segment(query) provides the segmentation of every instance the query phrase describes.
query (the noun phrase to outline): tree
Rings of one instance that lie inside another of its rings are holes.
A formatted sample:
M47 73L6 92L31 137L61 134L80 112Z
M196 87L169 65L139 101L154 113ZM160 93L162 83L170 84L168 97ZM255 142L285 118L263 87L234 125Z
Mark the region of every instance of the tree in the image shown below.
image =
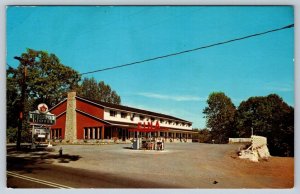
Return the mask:
M236 109L230 98L226 96L223 92L214 92L209 95L207 102L208 106L203 110L203 113L207 115L203 118L207 118L206 123L207 127L210 128L211 132L211 136L215 143L226 143L228 142L228 138L231 137L235 135L234 122L235 115Z
M47 103L50 107L56 104L66 97L67 92L76 89L80 80L80 76L78 72L69 67L62 64L57 56L53 54L49 54L44 51L36 51L32 49L27 49L27 52L23 53L20 57L15 57L21 62L17 69L13 72L8 72L8 76L14 78L17 83L18 92L19 90L20 92L23 85L22 81L23 77L23 69L26 65L27 68L26 73L26 93L29 100L31 99L35 100L35 105L41 102Z
M211 133L208 129L203 129L199 131L199 142L202 143L210 143L212 142Z
M268 146L272 155L287 156L293 156L294 152L294 108L285 103L282 98L275 94L271 94L265 97L252 97L247 100L242 102L238 108L236 116L236 120L237 132L240 137L250 137L252 129L253 129L255 135L266 136L268 141Z
M19 148L20 139L22 134L21 130L26 126L28 111L35 109L37 104L43 102L47 104L51 107L66 97L67 92L75 89L80 81L80 75L74 70L60 63L60 60L53 54L49 54L43 51L36 51L32 49L27 49L27 52L23 53L20 57L14 57L20 62L18 67L15 69L11 67L7 70L7 95L8 99L7 104L7 127L15 127L18 119L19 123L17 148Z
M115 104L119 104L121 103L121 99L119 95L113 90L112 90L110 86L101 81L99 83L93 78L84 78L82 82L77 91L79 96L93 100L96 100L111 103Z

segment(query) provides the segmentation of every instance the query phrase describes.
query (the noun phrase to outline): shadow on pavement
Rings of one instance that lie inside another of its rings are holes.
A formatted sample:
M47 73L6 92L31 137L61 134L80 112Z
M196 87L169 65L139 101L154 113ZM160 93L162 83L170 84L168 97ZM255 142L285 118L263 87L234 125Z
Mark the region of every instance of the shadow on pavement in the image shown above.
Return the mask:
M23 148L22 150L18 151L16 149L12 148L8 148L7 151L7 170L22 171L24 171L30 173L34 170L38 169L42 170L44 168L38 165L47 164L51 164L55 162L56 161L59 163L66 163L73 162L78 160L82 157L78 155L74 155L64 154L61 157L57 151L57 153L53 151L55 149L49 149L41 148L33 150L32 150L28 148Z
M127 146L122 148L124 149L128 149L132 150L134 148Z

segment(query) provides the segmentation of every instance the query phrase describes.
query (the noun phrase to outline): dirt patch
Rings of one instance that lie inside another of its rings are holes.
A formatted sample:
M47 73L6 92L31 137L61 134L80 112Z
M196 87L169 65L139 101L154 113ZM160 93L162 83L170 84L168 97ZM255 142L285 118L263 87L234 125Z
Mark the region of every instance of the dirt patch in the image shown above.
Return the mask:
M263 159L258 162L253 162L249 160L245 159L240 159L236 154L231 152L228 156L228 160L224 159L225 165L229 165L230 167L235 169L235 173L239 175L238 177L250 181L254 178L258 180L264 180L264 184L268 187L273 188L294 188L294 157L271 157L267 159Z

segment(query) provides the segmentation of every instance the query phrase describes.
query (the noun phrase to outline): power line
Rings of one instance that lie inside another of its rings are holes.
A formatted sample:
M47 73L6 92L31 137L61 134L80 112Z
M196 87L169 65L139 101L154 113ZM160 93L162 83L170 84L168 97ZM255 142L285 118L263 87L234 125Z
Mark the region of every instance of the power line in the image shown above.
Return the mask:
M225 41L209 45L196 48L178 52L170 54L160 56L147 59L139 61L129 63L116 66L109 67L101 69L83 73L79 74L81 75L90 74L92 73L110 70L133 65L142 63L156 60L160 59L174 56L186 53L195 51L212 47L237 41L254 37L282 30L294 27L294 24L292 24L279 28L263 32L250 35Z

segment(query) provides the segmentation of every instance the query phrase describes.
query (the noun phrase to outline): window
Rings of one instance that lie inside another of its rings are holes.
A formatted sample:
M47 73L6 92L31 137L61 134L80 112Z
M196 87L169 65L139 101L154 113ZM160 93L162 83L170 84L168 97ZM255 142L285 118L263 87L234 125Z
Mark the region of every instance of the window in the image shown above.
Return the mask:
M162 119L160 119L160 123L163 123L165 121Z
M53 128L55 129L51 129L51 136L49 136L53 139L62 139L62 129L60 128Z
M169 120L168 123L171 124L172 124L172 121Z
M135 113L132 113L130 117L130 120L133 121L135 116Z
M176 122L176 126L177 125L180 123Z
M150 118L152 122L156 119L153 117Z
M141 121L142 121L146 118L145 117L141 115L139 116Z
M121 118L126 118L127 117L127 113L125 112L121 112Z
M101 136L101 128L103 127L87 127L89 128L84 128L83 133L83 138L86 139L99 139L103 138Z
M115 117L116 115L116 111L110 110L110 115L111 117Z

